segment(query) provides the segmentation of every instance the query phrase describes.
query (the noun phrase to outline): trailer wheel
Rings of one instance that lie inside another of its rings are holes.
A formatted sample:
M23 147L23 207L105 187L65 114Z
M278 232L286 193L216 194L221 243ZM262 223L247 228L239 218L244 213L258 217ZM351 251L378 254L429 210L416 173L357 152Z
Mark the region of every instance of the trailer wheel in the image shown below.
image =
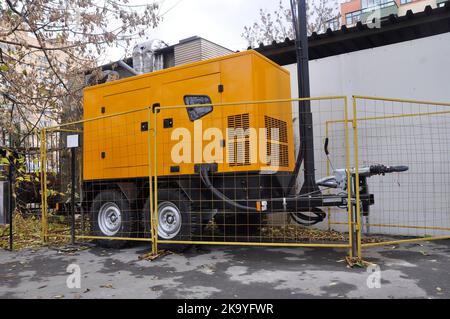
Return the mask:
M191 241L200 233L201 221L199 214L191 212L191 206L190 201L182 191L171 189L159 189L158 194L158 239L162 241L166 240L175 241ZM143 212L144 231L147 238L151 237L150 206L150 202L147 198ZM162 243L158 245L160 249L176 252L183 252L191 246L190 244L177 245L173 244L164 244Z
M122 193L117 191L103 191L96 196L91 206L92 234L96 237L108 237L112 238L111 240L103 239L99 239L95 241L98 246L106 248L113 248L117 249L125 247L131 243L125 240L113 239L116 238L135 238L137 231L137 223L136 212L132 210L128 201Z

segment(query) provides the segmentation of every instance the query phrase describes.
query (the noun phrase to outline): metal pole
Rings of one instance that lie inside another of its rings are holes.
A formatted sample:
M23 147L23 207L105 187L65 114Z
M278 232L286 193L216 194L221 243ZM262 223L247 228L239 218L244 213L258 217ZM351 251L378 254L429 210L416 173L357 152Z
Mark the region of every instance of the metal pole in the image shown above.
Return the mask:
M13 209L14 204L13 191L13 183L14 165L12 162L14 157L10 156L9 161L10 161L9 168L8 178L9 182L9 203L8 207L9 211L9 250L13 252L13 213L14 207Z
M357 241L358 243L357 225L357 221L356 223L357 217L357 209L356 207L357 203L355 204L350 203L348 204L352 206L352 234L351 232L352 240L352 256L354 257L358 256L358 248ZM349 192L352 192L355 197L356 195L356 186L357 188L356 181L355 182L356 177L352 177L351 180L351 185L349 185Z
M309 193L318 190L315 180L315 170L313 119L311 109L310 101L299 101L299 122L300 146L298 162L298 166L303 162L304 166L304 184L300 193ZM294 12L295 6L295 0L291 0L292 15L293 19L296 38L297 66L298 86L299 98L311 98L310 90L309 67L309 47L307 29L307 13L305 0L297 0L297 17ZM296 167L296 176L298 174L300 167Z
M315 170L313 121L311 109L310 101L305 101L300 104L300 131L304 146L304 173L305 183L302 189L302 193L308 193L318 189L315 182ZM306 0L298 0L298 22L299 38L300 72L298 76L299 80L299 89L302 98L306 98L311 97L310 88L309 63L309 47L307 29L307 23Z
M76 171L75 173L76 165L76 148L71 148L71 244L74 245L75 243L75 196L76 176Z

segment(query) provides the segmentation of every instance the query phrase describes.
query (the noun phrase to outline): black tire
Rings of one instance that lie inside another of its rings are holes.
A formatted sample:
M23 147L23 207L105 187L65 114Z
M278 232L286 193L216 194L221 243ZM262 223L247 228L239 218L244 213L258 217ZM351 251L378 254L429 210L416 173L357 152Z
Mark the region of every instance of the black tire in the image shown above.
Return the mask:
M191 204L189 199L181 190L175 189L158 189L158 198L159 208L169 203L177 207L181 215L181 227L175 237L169 239L167 238L163 238L158 232L158 239L161 240L182 241L186 242L194 240L196 236L200 235L201 223L200 214L191 212ZM149 211L150 211L150 202L147 198L143 211L144 235L147 239L151 237L151 227ZM186 251L192 244L167 244L159 243L158 248L162 250L166 250L178 253Z
M137 234L137 215L135 210L132 210L130 204L123 194L118 191L111 190L109 191L103 191L98 194L93 201L91 207L91 230L92 236L97 237L126 238L134 238ZM116 233L112 234L112 232L105 232L105 225L100 221L101 217L101 213L104 217L106 206L110 204L110 210L118 209L120 213L120 222ZM98 239L99 240L95 240L96 245L106 248L120 249L130 245L131 241Z
M220 214L215 217L215 219L218 229L222 232L223 238L227 241L233 242L244 241L258 241L260 236L260 232L263 221L262 215L259 213L250 213L243 212L239 213L232 213Z

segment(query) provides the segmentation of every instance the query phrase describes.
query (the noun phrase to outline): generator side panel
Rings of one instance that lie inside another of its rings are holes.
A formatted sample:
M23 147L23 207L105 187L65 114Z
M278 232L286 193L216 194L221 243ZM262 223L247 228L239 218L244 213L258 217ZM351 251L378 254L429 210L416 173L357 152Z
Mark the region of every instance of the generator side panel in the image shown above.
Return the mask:
M145 167L147 173L142 176L148 176L148 132L142 129L142 124L148 121L148 111L143 109L150 107L152 99L155 95L150 84L150 78L136 78L136 79L118 83L113 85L100 86L96 88L85 91L84 100L84 116L85 120L96 119L84 123L83 133L83 150L84 180L109 180L141 177L141 172Z
M213 107L211 111L195 121L190 118L186 104L185 96L208 96L213 104L272 99L290 99L290 81L288 72L267 60L255 52L247 52L171 70L167 70L95 87L85 91L84 118L89 119L147 108L155 104L161 105L162 109L156 118L157 132L157 175L170 177L187 176L195 174L195 164L218 163L219 173L261 172L272 167L261 162L258 150L248 144L250 137L246 134L237 138L228 136L228 129L246 129L253 128L259 135L259 129L269 126L281 126L289 152L288 166L282 167L283 170L292 170L294 165L293 150L292 116L286 106L244 104ZM142 124L149 121L149 111L141 111L85 123L84 128L84 180L113 180L145 177L149 175L149 157L153 158L154 145L148 145L148 131L142 131ZM226 143L221 143L220 156L212 159L205 158L203 151L210 142L204 136L209 127L222 132L222 138ZM177 152L176 146L183 145L189 154L185 157L185 151ZM150 118L149 129L154 127L154 118ZM179 133L186 133L183 138ZM175 106L179 107L163 109Z
M201 164L205 162L203 150L207 144L204 132L209 128L217 127L221 128L222 111L220 107L208 107L204 110L197 108L193 111L188 104L197 101L197 98L216 104L222 103L222 97L219 88L221 81L220 61L214 61L197 65L158 76L157 83L161 90L160 102L161 110L156 116L157 128L157 162L159 176L170 176L191 175L195 174L195 164Z
M278 102L274 103L266 103L258 105L258 126L266 130L266 139L260 141L261 143L260 147L266 150L267 157L264 161L261 157L261 170L271 172L290 172L294 170L295 164L295 154L292 106L296 103L288 102ZM290 75L289 71L279 66L259 55L253 56L255 100L261 101L270 100L287 100L291 99Z
M248 54L240 56L234 59L226 60L222 61L221 65L222 75L222 81L224 85L223 102L232 104L222 107L223 115L222 124L225 142L224 159L224 164L220 173L231 173L258 172L260 167L258 161L257 150L253 148L249 141L251 137L248 133L248 130L257 127L256 117L257 107L253 104L241 104L245 101L254 101L254 96L255 92L253 84L253 52L249 52ZM238 103L234 105L231 103Z
M261 170L258 161L248 161L249 155L241 148L236 151L244 158L245 166L230 155L230 145L227 133L229 128L247 128L256 126L256 118L249 115L258 111L253 104L245 105L240 104L223 106L214 106L216 104L250 101L254 100L253 75L253 51L233 55L205 63L193 65L184 69L178 69L155 78L155 85L161 88L161 111L157 116L158 133L157 144L158 163L159 175L168 177L187 176L196 175L195 166L199 164L217 164L218 173L230 173L256 171ZM198 119L192 119L189 115L187 102L185 97L206 97L212 102L213 107Z

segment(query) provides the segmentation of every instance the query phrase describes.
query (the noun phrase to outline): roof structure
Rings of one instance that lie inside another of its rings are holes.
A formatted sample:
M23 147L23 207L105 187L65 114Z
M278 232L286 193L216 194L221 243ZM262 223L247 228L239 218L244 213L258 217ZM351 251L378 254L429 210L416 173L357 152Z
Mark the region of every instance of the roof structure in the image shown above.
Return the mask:
M395 15L390 15L381 21L381 28L371 28L367 25L358 22L356 26L349 28L342 26L341 30L333 31L329 28L325 33L321 34L313 33L309 38L309 54L310 60L314 60L337 55L393 44L450 32L450 1L447 1L443 7L433 9L431 6L427 6L423 12L415 13L408 11L406 15L399 17ZM287 39L280 43L274 42L269 45L265 45L261 44L259 48L254 49L280 65L286 65L296 63L296 59L295 40Z

